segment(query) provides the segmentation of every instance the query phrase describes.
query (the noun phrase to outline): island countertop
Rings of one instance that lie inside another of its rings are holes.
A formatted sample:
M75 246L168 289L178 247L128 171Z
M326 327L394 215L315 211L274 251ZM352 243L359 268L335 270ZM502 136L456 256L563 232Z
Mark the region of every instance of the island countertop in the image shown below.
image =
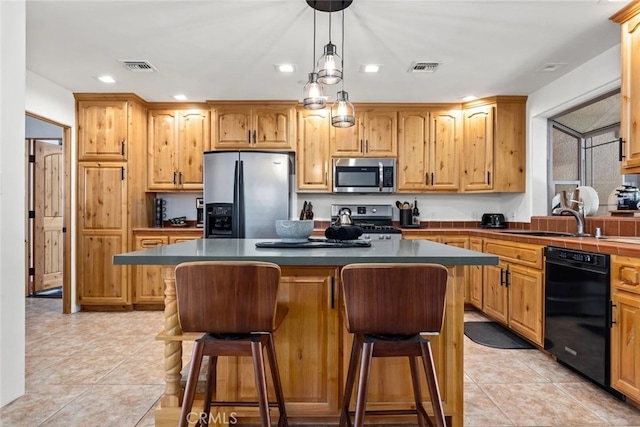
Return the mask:
M113 259L114 264L127 265L176 265L183 262L213 260L225 261L240 260L247 260L271 262L284 266L342 266L352 263L410 263L414 262L427 263L435 263L452 266L457 265L497 265L499 260L497 256L478 252L425 240L373 240L371 247L343 248L286 248L282 249L266 248L256 248L255 243L270 239L198 239L116 255Z

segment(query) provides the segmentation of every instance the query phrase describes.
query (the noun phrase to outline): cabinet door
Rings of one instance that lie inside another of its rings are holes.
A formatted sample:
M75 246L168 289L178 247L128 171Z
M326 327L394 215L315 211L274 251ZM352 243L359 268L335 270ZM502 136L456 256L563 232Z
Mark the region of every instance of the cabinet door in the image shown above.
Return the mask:
M429 166L426 172L430 175L428 181L430 189L456 191L459 187L460 174L459 163L459 152L461 151L462 137L460 112L455 110L440 111L432 112L430 116L431 124L430 147L428 156L429 160Z
M215 130L214 149L221 149L250 148L252 140L252 114L251 109L245 106L230 107L217 107L215 114Z
M127 279L127 266L113 265L112 261L113 255L126 252L128 248L127 239L127 190L124 164L111 164L83 162L78 165L78 235L77 280L79 291L78 299L80 304L130 304L130 295Z
M398 133L397 126L397 111L393 110L377 110L364 111L364 155L368 157L397 157L397 137Z
M302 110L298 112L297 150L296 161L297 165L296 178L298 191L306 190L331 191L331 185L329 148L327 143L329 134L329 112L325 110Z
M613 318L614 322L611 331L611 383L612 387L637 401L640 400L640 296L624 292L613 291L614 314Z
M337 413L339 391L338 376L339 371L338 330L338 291L327 272L334 269L317 269L318 276L314 276L313 268L303 277L283 277L278 292L278 301L287 306L289 310L283 322L275 333L274 338L284 396L289 416L302 415L317 413ZM233 376L230 380L230 384L237 384L237 400L255 400L255 384L251 359L247 357L239 357L236 369L230 369ZM273 395L272 382L268 379L270 400Z
M397 173L398 187L398 191L402 191L423 190L427 188L428 180L428 164L429 154L428 150L429 128L429 113L424 111L400 111L399 116L398 169Z
M195 240L198 239L203 238L203 232L198 232L198 234L194 234L174 235L170 235L169 238L169 242L170 244L179 243L191 240Z
M127 159L126 152L126 147L128 127L128 110L126 101L79 101L77 105L78 135L78 160L106 160L123 161Z
M210 150L209 112L197 110L177 111L179 129L177 151L177 159L176 168L178 172L178 184L181 189L188 190L202 190L203 186L203 152Z
M139 266L134 266L135 272L135 284L133 287L133 303L164 303L164 284L161 275L161 270L162 266L154 265L141 265ZM139 250L153 248L168 244L169 240L167 236L153 236L137 235L135 238L135 250Z
M622 25L621 53L622 59L622 73L621 100L622 104L620 129L623 142L623 157L621 165L621 173L640 173L640 127L637 122L640 114L640 13L630 19Z
M483 293L484 313L503 324L508 325L508 291L506 286L504 286L505 281L505 277L508 273L508 265L501 261L498 266L488 265L484 266L483 289Z
M355 125L347 128L338 128L330 125L331 138L330 143L330 149L331 157L360 157L364 155L364 142L362 134L363 130L362 117L356 110ZM331 111L327 110L329 117Z
M509 304L508 310L509 316L509 327L531 341L540 346L543 346L543 319L544 313L543 309L544 293L543 271L527 268L510 263L508 282Z
M469 302L475 307L480 310L483 310L483 265L470 265L469 268L469 273L468 277L469 281ZM471 237L469 244L469 249L478 252L482 252L482 239Z
M148 162L147 166L148 186L149 190L171 190L175 189L178 183L177 156L178 135L177 126L177 112L174 110L153 110L149 112L148 135Z
M494 128L494 111L493 106L482 106L465 111L464 118L464 135L463 180L464 190L492 190Z
M294 126L295 116L294 109L287 107L274 108L270 107L265 107L261 108L255 108L253 119L252 142L254 148L263 149L273 149L292 150L294 147L294 134L296 133L291 131Z

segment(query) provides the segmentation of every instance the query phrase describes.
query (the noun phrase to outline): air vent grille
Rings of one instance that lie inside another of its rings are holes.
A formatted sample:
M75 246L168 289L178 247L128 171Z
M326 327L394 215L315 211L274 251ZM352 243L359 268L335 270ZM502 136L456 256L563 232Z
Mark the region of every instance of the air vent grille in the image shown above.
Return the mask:
M156 68L146 60L119 60L120 63L126 68L133 72L157 72Z
M435 72L438 68L440 64L437 62L422 61L420 62L413 62L409 68L408 72L417 73L431 73Z

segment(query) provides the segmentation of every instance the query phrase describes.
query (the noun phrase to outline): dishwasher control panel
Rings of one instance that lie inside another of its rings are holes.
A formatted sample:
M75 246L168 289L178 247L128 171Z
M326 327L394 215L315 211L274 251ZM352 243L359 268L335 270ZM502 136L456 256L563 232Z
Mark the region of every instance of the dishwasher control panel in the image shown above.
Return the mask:
M557 247L549 246L545 248L545 257L549 260L573 262L604 268L608 268L609 262L609 255L604 254L573 250Z

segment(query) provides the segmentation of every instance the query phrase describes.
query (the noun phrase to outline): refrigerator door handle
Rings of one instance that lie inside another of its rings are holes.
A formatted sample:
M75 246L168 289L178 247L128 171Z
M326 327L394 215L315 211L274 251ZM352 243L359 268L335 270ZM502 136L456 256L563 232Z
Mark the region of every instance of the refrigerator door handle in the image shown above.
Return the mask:
M237 175L236 173L237 184L235 188L237 192L235 197L237 200L235 201L238 208L238 219L237 238L245 238L245 215L244 178L243 167L244 161L240 160L236 161L236 165Z

